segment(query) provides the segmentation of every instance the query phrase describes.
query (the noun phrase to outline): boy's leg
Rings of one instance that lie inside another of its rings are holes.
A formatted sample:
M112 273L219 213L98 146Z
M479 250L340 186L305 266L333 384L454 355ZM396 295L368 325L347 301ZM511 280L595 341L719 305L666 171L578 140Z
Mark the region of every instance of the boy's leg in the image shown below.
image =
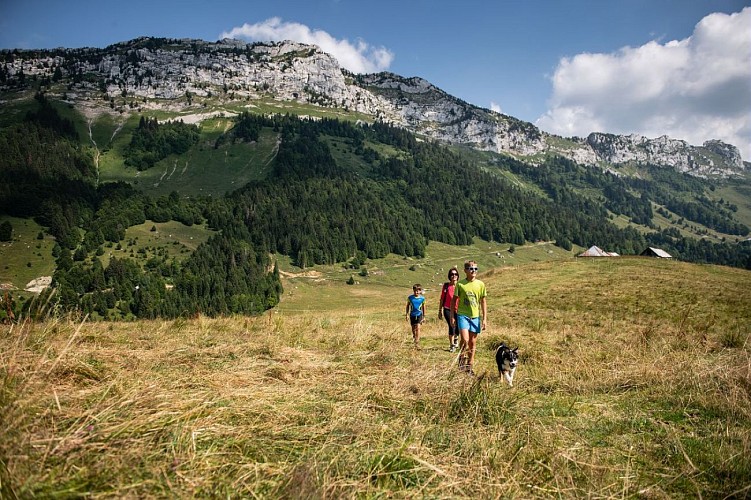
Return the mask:
M458 347L460 351L464 351L466 349L467 341L465 337L465 333L460 330L457 333L457 339L459 343ZM466 331L466 335L468 338L468 331Z
M468 341L470 334L468 329L461 329L460 332L461 340L460 344L459 367L460 370L464 370L467 369L468 361L468 353L467 351Z
M473 365L476 345L477 334L472 332L468 332L467 348L468 354L468 369L470 372Z

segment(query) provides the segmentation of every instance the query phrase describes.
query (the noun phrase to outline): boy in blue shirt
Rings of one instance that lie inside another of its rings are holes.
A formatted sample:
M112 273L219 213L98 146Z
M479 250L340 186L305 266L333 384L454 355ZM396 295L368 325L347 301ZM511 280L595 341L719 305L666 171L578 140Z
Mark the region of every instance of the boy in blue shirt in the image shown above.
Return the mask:
M411 324L413 340L416 347L419 347L420 328L425 316L425 305L424 307L425 298L422 294L422 286L416 283L413 287L413 294L408 297L405 314L406 314L406 318Z

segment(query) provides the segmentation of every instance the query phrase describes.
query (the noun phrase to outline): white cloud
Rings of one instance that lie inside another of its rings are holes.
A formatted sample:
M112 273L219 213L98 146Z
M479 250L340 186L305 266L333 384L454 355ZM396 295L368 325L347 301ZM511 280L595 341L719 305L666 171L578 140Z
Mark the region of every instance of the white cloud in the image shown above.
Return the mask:
M490 105L490 109L495 112L500 113L502 113L502 110L499 104L493 101L491 101Z
M719 139L738 147L745 161L751 160L751 20L751 7L746 7L740 12L729 15L718 13L708 15L697 24L692 35L684 40L672 41L663 44L653 41L637 48L625 47L612 54L581 54L561 60L553 75L553 94L549 102L549 110L535 122L543 130L565 136L585 136L594 131L623 134L637 133L650 137L666 135L698 145L709 139Z
M384 47L373 47L362 40L358 40L354 44L347 40L338 40L323 30L312 30L305 25L293 22L285 22L276 16L262 22L250 25L246 23L221 34L219 38L231 38L248 40L252 42L259 41L282 41L287 40L319 46L323 51L334 56L344 68L354 73L371 73L386 70L390 65L394 57L393 53Z

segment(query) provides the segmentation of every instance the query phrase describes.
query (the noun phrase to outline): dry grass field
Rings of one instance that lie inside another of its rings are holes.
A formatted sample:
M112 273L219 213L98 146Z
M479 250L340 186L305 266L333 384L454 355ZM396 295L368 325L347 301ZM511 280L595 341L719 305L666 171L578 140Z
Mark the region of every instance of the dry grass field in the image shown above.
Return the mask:
M489 329L480 336L474 379L457 371L455 355L446 350L445 325L436 319L436 294L428 297L430 320L425 326L421 349L414 349L402 309L412 283L347 285L341 280L289 278L281 307L261 317L204 318L95 324L77 317L0 326L0 498L127 498L182 497L303 498L582 498L743 498L751 496L751 295L747 270L636 258L577 260L571 258L498 268L481 274L489 289ZM491 356L500 341L519 347L521 359L513 389L500 382ZM323 288L343 302L313 307Z

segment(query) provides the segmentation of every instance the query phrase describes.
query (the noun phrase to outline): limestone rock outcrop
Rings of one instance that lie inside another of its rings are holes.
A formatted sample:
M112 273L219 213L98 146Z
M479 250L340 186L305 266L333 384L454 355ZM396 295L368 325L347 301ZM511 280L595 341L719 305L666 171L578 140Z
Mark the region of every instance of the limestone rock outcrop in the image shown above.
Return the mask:
M1 70L0 87L11 89L30 77L69 82L64 95L73 105L90 106L98 99L108 107L119 98L175 111L192 106L197 98L218 107L224 104L270 99L279 103L296 102L353 112L409 129L427 138L525 158L533 162L539 154L558 154L587 165L617 165L631 162L648 163L669 167L697 176L734 176L748 168L736 147L714 140L697 147L665 136L651 139L638 135L618 135L596 132L585 138L562 138L545 133L530 123L467 103L445 92L420 77L407 78L390 73L355 75L343 69L335 58L317 47L288 41L248 44L235 40L207 41L141 38L100 49L59 49L39 51L0 51L4 64Z

